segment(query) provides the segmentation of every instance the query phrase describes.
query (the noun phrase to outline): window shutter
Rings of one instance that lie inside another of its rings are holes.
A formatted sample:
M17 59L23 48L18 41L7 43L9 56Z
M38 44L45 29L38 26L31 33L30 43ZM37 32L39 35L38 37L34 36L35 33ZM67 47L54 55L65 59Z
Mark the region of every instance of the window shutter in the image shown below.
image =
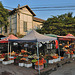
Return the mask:
M24 20L23 25L24 32L27 32L27 21L26 23Z

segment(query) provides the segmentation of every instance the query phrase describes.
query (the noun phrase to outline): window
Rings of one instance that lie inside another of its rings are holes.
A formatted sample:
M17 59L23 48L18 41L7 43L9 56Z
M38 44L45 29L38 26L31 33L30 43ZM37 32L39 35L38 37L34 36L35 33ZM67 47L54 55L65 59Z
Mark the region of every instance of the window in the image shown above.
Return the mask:
M5 33L7 33L7 26L5 24Z
M37 25L37 29L40 29L40 25Z
M24 21L23 24L23 28L24 32L27 32L27 22Z

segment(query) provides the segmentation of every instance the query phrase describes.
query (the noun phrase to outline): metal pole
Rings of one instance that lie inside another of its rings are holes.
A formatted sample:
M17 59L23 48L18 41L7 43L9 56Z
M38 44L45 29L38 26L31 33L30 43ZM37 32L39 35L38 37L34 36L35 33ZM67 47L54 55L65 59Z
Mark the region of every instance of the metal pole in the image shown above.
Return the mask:
M38 41L37 43L37 53L38 59L38 63L39 75L40 75L39 63L39 52L38 45Z
M10 58L11 56L11 42L10 44Z
M9 41L8 43L8 61L9 59Z

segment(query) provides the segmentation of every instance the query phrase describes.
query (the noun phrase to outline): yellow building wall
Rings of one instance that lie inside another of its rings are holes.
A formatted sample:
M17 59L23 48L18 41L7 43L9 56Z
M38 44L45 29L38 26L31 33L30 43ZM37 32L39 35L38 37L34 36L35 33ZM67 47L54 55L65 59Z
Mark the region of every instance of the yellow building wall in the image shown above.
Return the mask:
M32 19L33 15L25 8L24 7L21 11L20 9L20 20L19 18L20 22L20 26L19 33L23 35L24 35L28 32L24 32L23 27L23 23L24 21L27 22L27 31L31 30L33 25L33 17ZM19 28L19 24L17 24L18 29Z
M34 29L38 29L38 27L41 28L42 27L42 23L40 22L33 21L33 27Z

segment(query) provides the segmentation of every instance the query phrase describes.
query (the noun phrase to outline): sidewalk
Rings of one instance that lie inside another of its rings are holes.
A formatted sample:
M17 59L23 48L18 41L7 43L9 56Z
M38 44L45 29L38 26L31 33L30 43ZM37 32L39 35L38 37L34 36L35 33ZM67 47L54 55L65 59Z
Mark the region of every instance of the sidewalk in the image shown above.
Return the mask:
M4 75L2 72L8 72L8 73L11 73L9 75L38 75L38 71L32 68L25 68L25 67L20 67L13 64L10 64L10 65L4 65L0 63L0 75ZM72 59L66 59L62 61L53 64L49 64L47 68L45 68L43 70L41 70L41 75L45 75L45 73L47 73L49 71L57 69L59 67L71 61L73 61L73 58ZM6 74L5 75L6 75Z

